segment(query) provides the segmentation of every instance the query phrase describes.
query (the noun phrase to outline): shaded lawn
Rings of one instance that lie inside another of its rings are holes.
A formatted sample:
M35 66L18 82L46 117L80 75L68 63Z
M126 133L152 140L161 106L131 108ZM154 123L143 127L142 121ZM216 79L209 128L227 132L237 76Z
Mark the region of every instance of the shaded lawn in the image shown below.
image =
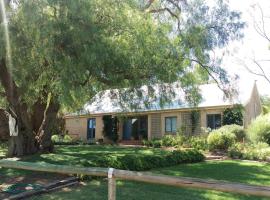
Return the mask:
M108 155L113 155L122 156L130 154L153 154L158 155L167 153L168 152L160 149L152 149L140 147L141 148L131 148L114 146L106 145L103 146L99 145L69 145L65 146L63 145L55 146L54 153L46 154L38 154L30 156L26 156L21 159L22 161L33 162L44 162L52 164L64 165L81 166L86 162L93 160L99 157L105 157ZM5 168L0 168L0 184L4 183L11 178L20 177L22 180L30 176L34 177L37 176L42 176L43 172L36 172L24 170L9 169ZM56 175L53 173L46 173L46 177L50 178L51 176L52 178ZM3 156L6 150L6 146L3 145L2 148L0 146L0 152L3 151Z
M149 184L132 182L127 182L117 181L117 200L180 200L220 200L266 200L269 198L264 198L226 193L207 190L202 190L186 189L166 186ZM85 200L89 199L96 200L103 200L107 199L107 182L103 180L92 180L94 181L87 182L86 185L78 187L64 189L61 191L40 196L32 197L31 200Z
M163 168L159 168L151 171L157 173L176 176L195 177L201 178L222 180L234 182L239 182L247 184L266 185L270 185L270 165L268 164L252 162L232 161L211 161L193 164L184 164L172 167ZM190 200L209 199L218 199L222 200L229 199L249 200L254 199L268 199L266 198L260 198L212 191L204 190L185 189L166 186L148 184L142 183L118 181L117 192L117 199L140 199L138 200L151 199L159 200L167 199L172 200L181 198L182 199ZM22 160L32 162L46 162L54 164L73 165L80 165L82 160L90 160L97 157L104 157L108 155L114 155L141 154L165 154L167 152L159 149L139 148L128 148L112 146L58 146L52 154L35 155L23 158ZM107 199L107 182L101 179L86 182L86 186L71 188L61 191L32 198L33 199L54 199L58 200L71 199L75 199L82 200L91 198L92 200ZM33 172L21 170L0 169L0 176L3 174L7 177L11 177L19 175L32 175ZM0 177L0 183L4 180ZM45 176L50 175L47 172Z

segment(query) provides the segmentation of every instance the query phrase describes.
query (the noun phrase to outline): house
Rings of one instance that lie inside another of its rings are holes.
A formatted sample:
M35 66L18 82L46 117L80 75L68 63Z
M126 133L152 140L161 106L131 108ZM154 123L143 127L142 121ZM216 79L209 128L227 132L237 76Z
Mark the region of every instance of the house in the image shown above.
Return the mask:
M135 104L138 105L136 109L132 109L131 106L128 106L119 99L118 90L107 90L93 98L91 102L87 103L80 112L65 115L65 127L69 134L75 137L83 140L96 139L96 140L103 139L103 134L104 116L110 116L118 119L117 128L118 136L119 140L139 140L144 139L159 138L166 134L175 134L179 128L186 134L196 134L200 133L203 127L214 129L220 127L222 124L223 111L227 108L240 104L244 107L243 116L244 125L245 127L255 118L260 114L262 109L259 95L256 83L251 87L239 90L238 94L229 100L224 97L224 92L220 90L216 84L207 84L199 86L202 99L198 106L195 108L190 105L185 98L185 94L179 84L175 83L170 87L161 90L161 93L159 87L154 87L155 98L153 97L147 99L148 105L144 103L149 95L149 89L145 86L142 87L142 98L137 99L133 96ZM161 95L168 90L174 91L174 95L169 102L161 106L158 100ZM196 110L196 118L193 117Z

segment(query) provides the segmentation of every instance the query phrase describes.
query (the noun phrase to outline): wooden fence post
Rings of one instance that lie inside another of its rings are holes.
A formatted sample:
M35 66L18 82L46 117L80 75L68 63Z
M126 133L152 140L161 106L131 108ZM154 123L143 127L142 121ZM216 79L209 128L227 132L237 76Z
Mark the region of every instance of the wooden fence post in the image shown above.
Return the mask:
M116 180L113 173L114 171L114 169L113 168L109 168L108 173L108 200L116 200Z

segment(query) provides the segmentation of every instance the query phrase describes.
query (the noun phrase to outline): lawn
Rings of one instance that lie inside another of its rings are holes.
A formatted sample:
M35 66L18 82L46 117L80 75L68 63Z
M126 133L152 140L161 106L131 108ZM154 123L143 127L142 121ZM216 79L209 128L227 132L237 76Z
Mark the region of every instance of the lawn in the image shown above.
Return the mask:
M205 162L192 164L184 164L172 167L163 168L159 168L152 170L155 173L177 176L193 177L222 180L234 182L239 182L247 184L264 185L270 185L270 164L259 163L255 162L229 161L209 161ZM149 199L161 200L166 199L170 200L179 199L179 198L188 200L211 199L218 199L222 200L229 199L243 200L260 199L268 199L266 198L259 198L248 196L240 195L204 190L185 189L173 187L133 182L123 181L117 181L117 199L136 199L140 200ZM145 154L165 154L167 152L159 149L139 148L127 148L112 146L57 146L53 154L43 154L29 157L25 157L21 160L32 162L46 162L56 164L80 165L81 160L90 160L96 157L103 157L109 155ZM36 199L41 200L49 199L64 200L75 199L82 200L91 198L92 200L107 199L107 180L98 179L96 180L86 181L83 186L70 188L56 192L32 198L34 200ZM32 172L20 170L0 169L0 175L4 175L7 177L22 175L28 176ZM4 181L0 177L0 182Z
M248 184L265 185L270 185L270 165L261 163L236 161L209 161L207 162L192 164L185 164L173 167L163 168L153 170L153 172L163 174L178 176L183 176L222 180L234 182L239 182ZM269 198L263 198L251 196L238 195L234 194L205 190L185 189L173 187L125 181L117 181L117 199L123 200L127 199L142 200L148 199L159 200L176 200L180 199L189 200L202 200L206 199L217 200L265 200ZM85 186L76 187L71 189L67 189L54 193L32 198L32 200L44 200L48 199L63 200L68 200L75 199L82 200L90 198L94 200L107 199L107 182L104 180L93 180L85 183Z

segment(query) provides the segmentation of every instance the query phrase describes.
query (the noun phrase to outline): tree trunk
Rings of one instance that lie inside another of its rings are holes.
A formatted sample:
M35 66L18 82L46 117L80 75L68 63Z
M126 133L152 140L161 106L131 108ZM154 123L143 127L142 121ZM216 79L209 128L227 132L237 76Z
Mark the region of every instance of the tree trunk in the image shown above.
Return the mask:
M51 124L55 121L59 108L59 104L51 101L47 108L46 104L39 99L38 99L36 104L30 109L27 106L21 99L21 95L17 86L12 78L11 74L7 67L4 58L0 62L0 82L3 87L5 91L5 96L9 104L10 109L14 112L9 111L9 113L14 115L13 112L15 113L15 117L17 121L18 125L18 136L11 136L9 139L9 146L8 155L9 157L16 156L20 156L29 154L33 154L40 150L47 152L52 152L53 146L51 140L51 134L50 130ZM33 110L31 115L28 110ZM44 92L44 95L49 93Z

